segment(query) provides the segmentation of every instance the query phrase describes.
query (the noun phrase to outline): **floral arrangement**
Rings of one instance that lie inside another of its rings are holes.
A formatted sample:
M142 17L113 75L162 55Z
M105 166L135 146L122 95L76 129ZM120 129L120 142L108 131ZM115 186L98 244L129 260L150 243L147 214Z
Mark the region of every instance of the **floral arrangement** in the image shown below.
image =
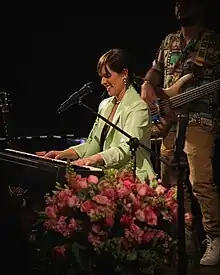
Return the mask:
M119 171L112 169L105 171L105 175L100 179L93 175L85 177L76 174L69 166L66 172L66 184L62 187L59 183L51 194L47 194L45 198L46 207L40 216L40 221L35 229L36 234L35 238L39 246L37 251L44 253L48 263L58 272L58 268L62 274L137 274L153 274L157 270L162 268L172 260L175 239L172 238L172 229L176 219L177 205L176 188L166 189L158 182L151 187L148 182L142 183L135 179L131 170L123 169ZM41 239L41 247L38 243Z

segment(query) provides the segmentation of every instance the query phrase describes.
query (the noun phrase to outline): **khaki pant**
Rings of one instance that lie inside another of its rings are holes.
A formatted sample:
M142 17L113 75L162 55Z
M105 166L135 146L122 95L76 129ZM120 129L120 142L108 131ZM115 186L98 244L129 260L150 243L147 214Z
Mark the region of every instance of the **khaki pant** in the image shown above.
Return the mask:
M205 231L211 236L220 236L220 198L218 188L213 182L212 155L215 135L209 131L204 127L202 127L196 123L190 123L186 131L186 138L184 150L186 154L190 170L189 179L192 186L192 190L199 203L203 218L203 226ZM163 140L161 147L161 155L171 161L173 159L176 134L175 132L170 132ZM176 185L177 181L176 174L168 167L162 163L161 166L161 179L165 185ZM189 198L186 194L185 196L185 208L186 212L191 212Z

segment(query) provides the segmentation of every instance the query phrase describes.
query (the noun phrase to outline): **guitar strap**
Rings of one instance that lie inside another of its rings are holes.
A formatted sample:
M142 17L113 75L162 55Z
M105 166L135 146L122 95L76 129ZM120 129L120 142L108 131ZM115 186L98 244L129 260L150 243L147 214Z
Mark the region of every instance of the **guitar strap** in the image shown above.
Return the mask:
M186 61L189 51L194 48L197 42L197 39L195 38L193 38L187 45L181 53L178 59L174 65L172 69L172 72L174 72L177 66L179 66L180 63L184 64L185 60ZM172 41L171 40L170 45L172 45Z
M190 50L194 51L193 50L197 47L199 47L198 48L196 58L194 64L200 66L198 67L202 67L204 64L205 60L209 45L210 45L210 36L204 33L202 34L201 34L199 38L197 37L194 38L189 42L180 55L178 59L173 67L173 72L175 69L179 64L180 63L184 63L186 60ZM200 43L198 43L198 38L199 40L201 36L201 38ZM170 44L172 44L172 41L170 41ZM198 46L197 45L197 44L200 44Z
M201 41L199 44L199 46L195 62L196 65L200 66L200 67L204 65L205 59L208 49L210 43L210 39L209 35L207 35L203 34Z

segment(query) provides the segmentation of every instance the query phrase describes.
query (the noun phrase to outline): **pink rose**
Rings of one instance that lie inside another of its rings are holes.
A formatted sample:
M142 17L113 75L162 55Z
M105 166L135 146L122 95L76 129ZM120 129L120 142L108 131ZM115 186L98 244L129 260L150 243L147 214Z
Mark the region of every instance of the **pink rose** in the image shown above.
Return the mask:
M130 189L132 188L134 184L133 181L132 181L128 179L127 179L123 181L124 186L125 186Z
M143 240L148 243L152 241L153 240L155 236L155 232L151 231L147 231L149 232L145 232L143 236Z
M144 220L145 222L145 215L144 211L143 211L140 209L136 211L135 214L135 215L138 220L143 222Z
M87 178L81 178L78 182L78 186L80 189L84 189L88 187Z
M91 233L89 233L88 240L93 246L97 247L101 242L100 237Z
M102 190L102 195L108 197L110 199L114 199L116 195L116 193L114 189L112 188L104 188L106 189Z
M136 209L140 207L141 201L140 203L140 198L134 195L134 193L130 193L129 195L129 199L131 200L133 204Z
M92 232L97 233L95 234L99 234L101 231L100 225L98 224L93 224L92 227Z
M87 179L87 182L90 184L94 183L92 184L98 184L99 180L97 176L91 175L89 175Z
M155 189L155 191L157 194L158 195L163 195L167 189L161 185L158 185Z
M155 195L155 191L148 185L144 183L139 183L141 184L136 184L136 189L139 196L143 197L147 196L151 196Z
M118 187L117 188L117 194L119 198L123 198L127 196L131 193L131 189L126 187L127 186L121 185Z
M46 214L48 218L56 218L57 216L57 207L55 206L47 206L45 209L45 214Z
M89 200L86 201L82 203L84 204L81 205L81 209L79 209L83 212L88 213L93 209L94 209L95 206L93 202Z
M146 196L147 192L147 185L145 184L138 184L137 187L137 191L139 196L143 197Z
M68 229L70 229L74 231L77 229L77 224L75 219L73 218L71 218L68 225Z
M129 229L125 229L125 235L126 239L131 240L129 241L134 241L138 243L142 243L144 231L138 226L136 224L132 223L130 227L130 231Z
M174 198L175 193L173 189L172 191L171 188L167 193L165 197L165 203L166 207L170 207L172 209L176 203L176 200Z
M156 214L152 208L152 207L147 206L144 210L145 218L146 223L150 225L155 225L156 227L157 223L158 218Z
M105 196L101 195L97 195L92 198L92 199L98 203L98 204L105 205L111 205L111 201Z
M74 195L73 195L69 197L68 196L67 203L68 207L72 208L75 207L79 207L80 205L80 201L78 197Z
M133 217L124 215L120 218L120 221L121 223L126 225L129 226L133 223Z
M105 220L105 226L111 227L114 223L114 220L112 216L107 216Z
M164 240L165 238L165 233L163 231L159 230L156 234L156 237L159 239Z
M66 250L65 246L61 245L63 246L55 246L53 249L53 251L56 255L60 255L64 256L66 251Z

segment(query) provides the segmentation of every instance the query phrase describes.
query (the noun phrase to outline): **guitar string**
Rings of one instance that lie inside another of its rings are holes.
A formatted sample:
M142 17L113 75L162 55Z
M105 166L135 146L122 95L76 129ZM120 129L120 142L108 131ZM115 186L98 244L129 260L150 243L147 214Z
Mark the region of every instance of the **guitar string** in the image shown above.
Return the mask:
M213 87L206 88L206 92L202 91L201 89L199 90L195 93L186 95L186 96L185 100L181 101L181 97L184 98L184 96L180 96L180 97L177 101L175 98L172 103L172 97L171 99L171 103L177 104L175 105L178 107L181 102L186 103L190 101L198 98L207 94L208 94L213 91L213 88L217 89L218 88L220 87L220 83L218 84L213 85Z
M181 102L187 103L189 98L190 98L191 96L192 100L197 98L200 93L202 96L203 92L202 89L203 89L205 85L204 86L195 88L195 89L187 91L182 94L176 95L172 97L167 100L165 100L158 105L162 106L165 105L170 102L175 103L183 103ZM218 87L219 83L217 86L216 84L218 83L214 83L210 86ZM209 91L213 90L213 87L209 87L206 91L208 90ZM186 98L184 97L188 98L184 101L181 100L181 97ZM194 91L197 93L192 93ZM206 94L205 92L204 95Z
M173 99L171 98L167 100L165 100L161 103L159 105L159 109L160 109L167 106L167 105L171 105L171 108L175 108L185 104L189 102L189 98L191 102L192 101L196 99L197 99L203 95L203 92L199 91L201 92L199 93L188 95L183 95L186 97L185 100L181 100L181 96L180 98ZM212 88L208 88L204 94L205 95L211 93L213 90L213 86ZM151 112L151 115L157 115L161 112L159 110L155 110ZM215 89L219 88L219 85L216 85Z
M166 100L164 100L159 104L159 108L163 107L162 108L171 103L172 107L177 107L184 104L189 102L189 98L191 102L192 101L198 98L204 93L204 96L205 95L211 92L212 92L213 88L218 89L220 86L220 82L219 84L220 79L217 80L212 82L212 84L208 83L201 86L178 95L176 95ZM151 115L158 115L159 111L160 110L155 110L151 112ZM207 87L205 94L204 91L203 90L205 87L206 86L210 87L208 89ZM185 98L183 101L182 98ZM192 93L193 92L195 93Z
M178 103L185 102L187 103L188 102L188 98L196 99L200 93L202 96L203 92L203 88L206 88L203 86L209 86L208 92L209 90L210 92L213 88L213 87L218 86L220 83L218 83L220 80L216 80L218 81L212 82L212 84L208 83L202 86L196 88L192 90L190 90L181 94L176 95L166 100L162 101L159 105L161 106L165 105L171 101L173 101L173 103L178 102ZM183 101L181 100L182 96L184 99L186 96L187 100ZM194 91L197 93L192 93ZM207 92L205 92L204 94L205 95ZM218 85L216 85L217 83ZM212 87L210 86L214 86ZM205 90L207 91L207 89Z
M219 85L220 83L219 84L220 79L218 79L218 80L211 83L204 84L203 86L197 87L194 89L187 91L184 93L171 97L169 101L174 101L178 102L178 100L182 102L181 97L184 98L186 97L190 98L190 97L194 99L196 97L204 94L205 95L207 90L209 91ZM207 87L208 87L204 93L203 89Z

